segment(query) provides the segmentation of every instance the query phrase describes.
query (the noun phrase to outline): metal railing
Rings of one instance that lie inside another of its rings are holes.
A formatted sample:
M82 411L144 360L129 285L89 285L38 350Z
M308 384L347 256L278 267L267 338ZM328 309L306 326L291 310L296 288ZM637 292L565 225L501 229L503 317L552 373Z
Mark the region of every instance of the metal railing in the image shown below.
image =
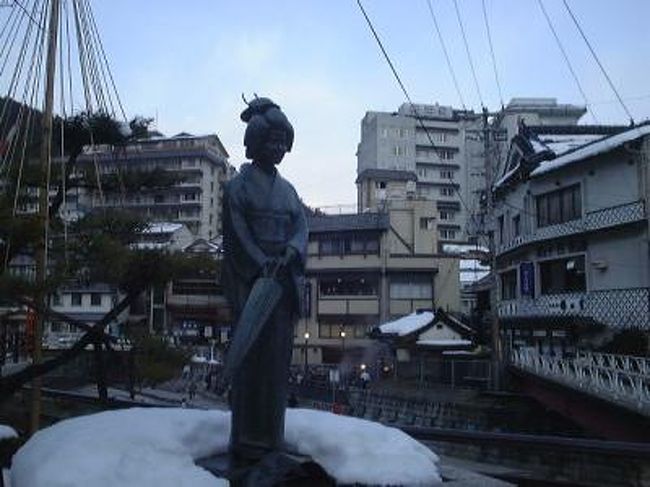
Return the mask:
M583 219L536 228L531 233L514 238L497 246L497 253L500 254L511 251L517 248L528 244L545 240L573 235L635 222L645 219L646 215L645 201L636 201L585 213Z
M634 327L638 327L646 329L650 328L650 288L630 288L624 289L594 290L581 293L569 293L553 295L543 295L533 299L522 299L502 302L498 304L498 313L501 318L512 317L567 316L581 316L590 318L611 328L618 329Z
M529 349L518 349L511 352L511 365L523 370L628 408L650 417L650 359L646 358L588 352L580 352L573 358L545 355Z

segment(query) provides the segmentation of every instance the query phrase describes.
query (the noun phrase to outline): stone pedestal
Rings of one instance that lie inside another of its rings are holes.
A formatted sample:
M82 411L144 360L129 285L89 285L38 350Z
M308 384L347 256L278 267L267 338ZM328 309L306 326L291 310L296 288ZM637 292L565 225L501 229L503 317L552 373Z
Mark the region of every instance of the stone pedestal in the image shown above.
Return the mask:
M255 487L292 486L297 487L307 485L315 487L326 487L336 485L335 481L315 462L311 458L299 455L282 452L275 452L267 455L258 462L253 464L242 464L227 453L198 460L196 464L212 473L216 477L227 479L232 487Z

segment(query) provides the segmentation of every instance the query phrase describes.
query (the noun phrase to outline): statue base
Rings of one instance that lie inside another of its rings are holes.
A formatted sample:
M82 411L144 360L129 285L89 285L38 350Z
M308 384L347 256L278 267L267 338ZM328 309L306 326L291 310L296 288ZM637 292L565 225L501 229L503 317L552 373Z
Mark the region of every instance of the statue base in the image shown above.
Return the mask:
M233 487L246 487L301 486L308 485L316 487L336 486L335 481L326 473L324 469L309 457L285 452L271 452L256 462L243 462L229 453L225 453L201 459L194 462L199 466L212 473L215 477L227 479Z

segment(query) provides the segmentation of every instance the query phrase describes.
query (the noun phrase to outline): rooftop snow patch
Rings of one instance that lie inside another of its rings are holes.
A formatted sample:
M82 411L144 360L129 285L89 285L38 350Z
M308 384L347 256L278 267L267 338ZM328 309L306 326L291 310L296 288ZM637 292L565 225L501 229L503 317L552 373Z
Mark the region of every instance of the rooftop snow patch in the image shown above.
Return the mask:
M149 224L147 228L143 230L143 233L151 234L168 233L173 233L179 230L183 227L183 224L177 223L166 223L153 223Z
M422 346L442 347L455 346L469 346L473 343L469 340L459 339L425 339L421 340L417 340L416 344Z
M479 252L488 253L489 249L483 246L478 245L474 244L454 244L444 243L442 247L443 253L452 254L462 254L466 253Z
M566 153L554 159L547 161L543 161L531 174L532 177L538 176L560 168L575 162L579 161L605 153L615 149L626 143L650 134L650 124L638 126L617 134L597 140Z
M230 412L176 408L133 408L104 412L62 421L37 433L14 455L11 476L12 487L102 487L125 486L152 487L209 487L229 484L216 478L194 463L198 459L227 451L230 433ZM438 456L400 430L365 420L312 410L287 409L285 436L289 449L311 457L318 463L340 484L351 484L428 486L442 482L437 469Z
M435 316L433 312L429 311L425 311L421 312L415 312L390 322L385 323L379 326L379 328L382 334L395 334L399 336L404 336L414 332L424 327L433 321Z

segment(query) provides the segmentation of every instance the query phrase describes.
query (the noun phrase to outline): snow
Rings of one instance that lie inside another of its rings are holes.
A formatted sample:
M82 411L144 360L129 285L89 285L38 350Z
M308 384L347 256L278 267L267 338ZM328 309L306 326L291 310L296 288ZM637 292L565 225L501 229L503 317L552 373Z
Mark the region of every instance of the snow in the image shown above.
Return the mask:
M485 247L474 244L448 244L446 243L442 245L443 253L452 254L459 254L475 252L479 252L488 253L489 249Z
M17 432L11 427L9 426L0 424L0 440L15 438L19 437L18 436Z
M495 182L494 187L497 188L507 181L519 168L519 162L517 165L509 170L500 178Z
M400 485L430 485L442 482L435 466L439 459L433 452L398 429L387 427L378 423L356 418L336 415L331 413L302 409L288 409L287 414L287 426L285 440L300 453L311 456L331 475L341 484Z
M572 163L602 154L610 151L626 143L650 134L650 124L646 124L609 137L602 138L558 157L552 160L542 162L539 167L532 171L531 176L538 176L557 169Z
M530 138L529 140L533 149L534 153L540 153L546 151L548 151L548 147L546 145L539 141L534 138Z
M183 224L175 223L162 222L160 223L153 223L149 224L147 228L143 230L143 233L151 234L166 233L173 233L179 230L183 227Z
M11 475L13 487L86 487L130 486L147 487L228 485L227 480L217 481L211 474L194 464L194 460L227 451L230 429L230 412L176 408L133 408L105 412L62 421L37 433L14 455ZM442 482L436 466L438 459L436 454L401 431L366 420L313 410L289 409L286 416L285 437L289 450L310 456L341 484L402 485L430 485Z
M460 281L463 283L474 283L479 281L489 275L490 273L489 271L477 270L478 271L469 270L465 270L460 273Z
M218 451L225 451L228 442L229 416L222 412L169 408L134 408L125 410L109 411L62 421L37 433L13 457L11 473L13 487L65 487L88 486L101 487L118 486L189 486L205 487L219 485L210 473L194 465L194 460ZM229 485L224 480L220 485Z
M427 325L434 319L434 313L430 311L419 312L415 312L390 322L385 323L379 326L381 333L386 334L396 334L399 336L404 336L414 332Z
M551 134L545 135L539 135L539 139L558 156L566 152L603 138L604 134Z
M423 339L416 342L417 345L428 346L468 346L472 344L471 340L457 339Z
M461 259L459 265L461 271L489 271L490 267L482 264L479 260L475 259Z

